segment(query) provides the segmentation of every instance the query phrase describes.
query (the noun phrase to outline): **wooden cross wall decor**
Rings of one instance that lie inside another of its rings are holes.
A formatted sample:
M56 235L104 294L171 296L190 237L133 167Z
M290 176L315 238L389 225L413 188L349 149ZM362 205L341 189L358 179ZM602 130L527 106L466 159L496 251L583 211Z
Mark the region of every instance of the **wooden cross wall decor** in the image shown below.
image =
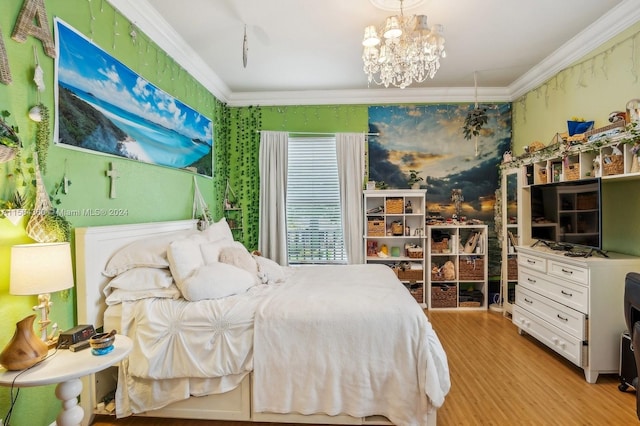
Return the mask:
M110 193L109 197L112 199L116 199L116 193L115 180L120 177L112 162L110 162L109 164L109 168L110 169L105 172L106 176L110 178Z

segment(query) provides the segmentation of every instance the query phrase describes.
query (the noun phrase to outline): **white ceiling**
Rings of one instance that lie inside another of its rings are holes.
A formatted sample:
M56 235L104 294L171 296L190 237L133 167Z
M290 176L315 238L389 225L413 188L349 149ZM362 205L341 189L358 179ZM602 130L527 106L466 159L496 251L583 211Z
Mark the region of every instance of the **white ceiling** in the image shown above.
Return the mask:
M368 87L361 60L363 28L370 24L380 25L391 12L378 9L367 0L109 0L117 9L150 37L217 97L231 105L344 104L397 102L470 101L474 99L474 72L477 72L479 100L511 101L537 86L599 45L640 20L640 8L637 0L428 0L420 6L406 10L404 15L427 14L430 25L444 24L447 55L434 79L402 90L374 86ZM246 24L249 48L247 68L242 65L242 43Z

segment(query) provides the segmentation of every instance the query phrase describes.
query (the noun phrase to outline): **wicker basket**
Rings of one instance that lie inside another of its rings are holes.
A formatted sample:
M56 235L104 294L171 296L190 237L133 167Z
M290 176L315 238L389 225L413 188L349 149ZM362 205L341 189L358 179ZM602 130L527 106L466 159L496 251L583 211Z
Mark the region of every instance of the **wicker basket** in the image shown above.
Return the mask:
M457 305L457 288L454 286L444 286L440 285L438 286L433 286L431 289L431 299L430 308L455 308Z
M385 236L385 225L384 220L373 220L369 219L367 223L367 235L370 236Z
M421 259L423 256L423 251L422 247L410 247L407 249L407 253L406 253L409 258L416 259Z
M603 167L603 176L606 176L620 174L624 172L624 160L622 155L604 155L602 163Z
M544 168L538 170L539 183L548 183L548 177L547 170Z
M402 214L404 210L403 199L401 198L387 198L385 202L385 213L388 214Z
M423 286L424 285L420 284L418 285L410 286L409 290L411 294L419 304L424 302L424 295Z
M484 280L484 258L461 257L458 264L459 272L459 280Z
M464 301L466 302L461 302L459 303L459 307L479 307L481 306L481 302L475 301Z
M437 241L431 240L431 252L434 253L441 253L445 250L449 249L449 239L444 237L441 241Z
M514 281L518 279L518 268L517 257L512 257L508 259L507 268L507 279L510 281Z
M399 279L403 281L424 281L424 271L421 269L408 269L396 268L395 271Z
M564 179L567 181L571 181L576 180L580 178L579 164L571 164L565 169L564 174Z

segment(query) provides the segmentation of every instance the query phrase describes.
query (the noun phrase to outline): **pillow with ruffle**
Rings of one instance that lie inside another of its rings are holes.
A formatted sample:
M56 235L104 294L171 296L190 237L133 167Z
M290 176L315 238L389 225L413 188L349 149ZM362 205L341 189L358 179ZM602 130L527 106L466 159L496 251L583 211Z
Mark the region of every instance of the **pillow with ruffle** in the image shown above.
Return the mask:
M262 282L266 284L278 283L286 281L287 276L287 269L283 267L274 261L265 257L256 255L252 255L257 265L258 269L258 275Z
M103 291L106 297L115 289L120 289L126 291L136 291L168 288L174 282L173 277L169 269L163 268L137 267L126 271L112 278Z
M145 290L129 291L115 288L105 299L105 303L110 306L119 304L125 302L135 301L148 298L162 298L179 299L181 296L181 292L174 283L168 287L160 289L149 289Z

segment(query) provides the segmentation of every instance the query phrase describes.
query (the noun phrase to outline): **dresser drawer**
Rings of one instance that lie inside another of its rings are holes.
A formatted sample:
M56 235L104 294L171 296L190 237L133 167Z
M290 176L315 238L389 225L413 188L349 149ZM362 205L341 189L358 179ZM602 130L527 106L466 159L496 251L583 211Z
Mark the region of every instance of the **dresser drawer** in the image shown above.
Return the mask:
M584 285L588 285L588 269L579 266L571 265L553 260L549 260L548 265L548 275L554 276L566 279Z
M533 292L522 286L516 286L516 304L526 310L538 316L574 337L581 340L586 340L586 316L580 312L558 303L548 298L537 293Z
M518 264L526 268L530 268L545 273L547 268L546 261L544 258L539 257L526 253L519 252L518 255Z
M587 346L583 345L582 340L573 337L547 322L517 305L513 307L512 322L521 330L534 337L576 365L582 367L588 363L586 352Z
M556 302L574 309L588 315L588 287L576 284L565 280L549 279L551 277L529 270L519 269L519 279L518 284L536 293L542 294Z

